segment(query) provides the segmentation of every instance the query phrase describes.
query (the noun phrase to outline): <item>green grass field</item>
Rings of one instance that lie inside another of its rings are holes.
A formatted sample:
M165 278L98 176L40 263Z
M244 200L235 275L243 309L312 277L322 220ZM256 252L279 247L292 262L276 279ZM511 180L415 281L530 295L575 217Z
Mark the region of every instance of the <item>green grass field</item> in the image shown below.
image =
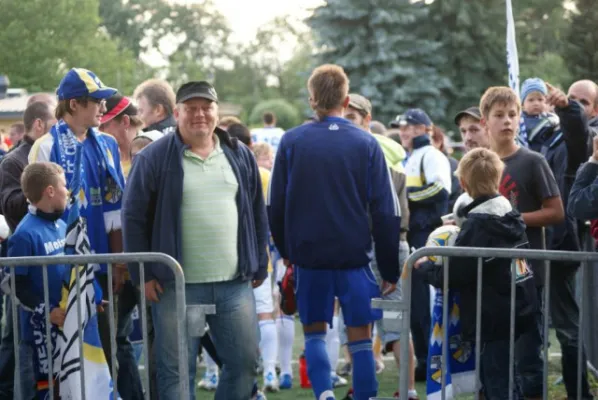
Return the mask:
M560 358L554 354L560 353L560 347L553 330L551 331L550 340L551 346L548 352L553 355L550 359L549 370L549 399L554 400L566 399L566 394L564 384L554 385L560 376ZM399 372L393 359L385 362L386 367L384 371L377 376L379 381L379 390L378 397L385 398L391 398L397 389ZM286 390L275 393L267 393L268 400L284 400L307 399L315 399L311 389L303 389L299 387L298 364L294 364L294 387L290 390ZM297 360L303 348L303 336L298 323L297 328L294 347L294 355L293 359ZM197 400L213 398L213 393L201 390L197 390ZM425 390L425 383L415 385L421 400L426 399ZM336 399L343 399L349 387L343 387L335 390ZM591 385L594 396L598 395L598 382L592 378ZM459 400L466 400L473 399L474 395L463 395L458 397ZM199 381L203 375L203 368L198 371L198 376L197 381ZM350 383L350 377L348 379Z

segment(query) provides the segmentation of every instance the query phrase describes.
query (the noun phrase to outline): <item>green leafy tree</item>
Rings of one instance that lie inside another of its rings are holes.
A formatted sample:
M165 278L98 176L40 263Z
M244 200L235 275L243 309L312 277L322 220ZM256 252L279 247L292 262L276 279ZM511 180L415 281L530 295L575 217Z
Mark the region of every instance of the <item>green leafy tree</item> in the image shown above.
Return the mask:
M105 84L116 86L119 81L118 76L127 90L138 71L134 56L129 52L120 51L117 43L113 41L99 29L98 0L57 0L50 2L39 0L30 0L25 2L17 0L2 0L0 16L0 24L3 28L0 32L0 72L9 76L12 86L25 88L31 91L54 91L65 72L72 67L84 67L95 71Z
M247 44L242 46L232 44L224 51L231 64L216 68L213 79L220 97L224 100L242 105L244 111L241 117L246 120L249 114L260 101L272 99L284 99L290 103L296 108L301 109L307 104L305 89L305 85L311 66L311 55L313 50L311 37L305 26L288 16L276 18L259 29L254 39Z
M445 115L447 100L442 93L450 88L450 81L439 74L439 67L443 60L439 53L441 43L428 38L425 31L429 15L427 6L422 2L413 3L409 0L328 0L326 5L317 8L307 22L312 29L319 48L319 63L333 63L343 66L351 81L351 91L361 93L372 101L374 108L374 118L387 121L410 107L420 107L426 110L433 119L442 119Z
M596 28L598 24L598 9L594 0L575 0L575 7L568 30L565 35L564 52L564 58L573 80L588 79L598 82L598 29Z
M569 83L570 79L569 71L562 56L563 52L563 39L569 23L566 17L567 13L565 9L563 0L522 0L513 2L514 10L514 17L516 21L516 33L520 65L520 72L521 80L531 77L537 76L556 85L563 87Z
M437 0L429 5L430 13L427 31L432 39L441 43L440 53L442 61L438 64L439 72L451 82L451 86L443 90L443 94L447 100L445 126L453 128L454 124L452 118L458 111L478 104L481 96L488 86L507 84L507 70L505 58L505 3L491 0Z
M122 48L126 48L133 52L135 57L139 57L140 53L146 48L142 45L147 27L145 20L146 11L159 5L159 1L153 0L99 0L99 14L102 21L102 25L111 37L119 39L119 43Z
M273 112L276 116L278 126L284 129L289 129L300 124L302 120L299 112L292 104L283 99L273 99L259 102L253 109L249 117L249 123L252 125L263 125L262 118L263 114L268 111Z

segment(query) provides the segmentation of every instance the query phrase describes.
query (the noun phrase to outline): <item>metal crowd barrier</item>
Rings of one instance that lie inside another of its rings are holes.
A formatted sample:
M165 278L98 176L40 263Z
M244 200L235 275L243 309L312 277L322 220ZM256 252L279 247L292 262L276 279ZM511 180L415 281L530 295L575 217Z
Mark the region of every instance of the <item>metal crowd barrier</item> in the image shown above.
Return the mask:
M550 261L573 261L581 264L578 271L580 282L584 282L584 276L588 264L598 262L598 253L591 252L558 251L540 250L484 248L442 247L424 247L413 252L406 261L402 277L402 302L392 302L379 299L372 300L373 307L388 310L399 311L398 321L401 338L408 338L410 333L411 305L411 278L414 264L418 259L428 256L443 256L443 332L441 366L441 399L446 400L446 376L448 356L448 317L449 263L451 257L468 257L477 258L476 334L475 349L475 371L476 389L475 398L478 400L480 395L480 377L479 373L481 342L481 302L483 269L482 258L492 258L544 260L546 271L544 287L543 316L543 399L548 399L548 367L549 357L548 348L550 287ZM516 265L512 263L510 326L509 379L509 400L513 398L514 378L515 291ZM579 319L577 365L577 400L581 399L582 375L582 359L585 304L582 285L579 306ZM401 361L399 385L400 398L408 399L409 371L409 340L400 340L400 357Z
M140 281L145 282L145 273L144 262L160 263L171 269L175 277L176 299L176 311L177 317L178 355L179 387L181 398L189 398L189 383L187 335L182 333L192 329L202 333L205 322L204 315L214 311L208 306L195 306L190 309L191 318L187 318L184 275L180 265L174 258L162 253L121 253L119 254L107 254L0 258L0 267L10 267L10 292L12 307L12 317L15 353L15 371L20 371L19 330L19 322L15 290L15 280L14 267L21 266L35 266L43 268L43 280L44 288L48 287L47 265L64 264L68 265L107 264L109 322L111 345L111 372L114 388L113 393L117 393L117 378L116 339L114 297L112 285L112 264L139 264ZM140 290L140 309L142 325L143 345L143 352L145 367L143 374L145 379L144 396L149 399L150 390L146 298L144 290ZM49 367L48 376L53 377L51 330L49 310L46 306L45 313L47 350ZM85 388L84 363L81 361L81 399L86 400ZM81 309L78 305L77 312L79 338L83 337ZM77 305L81 298L80 274L76 274ZM22 392L21 381L16 379L15 397L19 399ZM54 400L54 384L51 378L49 382L49 399ZM80 356L83 356L83 340L78 340ZM44 289L44 298L45 304L49 304L48 291Z

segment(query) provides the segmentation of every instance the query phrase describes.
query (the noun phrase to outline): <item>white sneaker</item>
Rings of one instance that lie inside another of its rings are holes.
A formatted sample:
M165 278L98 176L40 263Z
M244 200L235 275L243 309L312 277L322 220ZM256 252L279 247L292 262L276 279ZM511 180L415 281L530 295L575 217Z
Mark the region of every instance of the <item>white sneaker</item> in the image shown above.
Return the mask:
M269 392L277 392L280 390L279 385L279 383L275 373L273 372L268 372L268 373L264 378L264 391Z
M215 391L217 388L219 379L218 374L219 373L214 372L210 373L209 371L206 371L203 378L202 378L200 382L198 382L198 388L209 391Z
M346 386L348 385L348 381L342 377L334 373L333 373L331 377L332 381L333 388L336 388Z

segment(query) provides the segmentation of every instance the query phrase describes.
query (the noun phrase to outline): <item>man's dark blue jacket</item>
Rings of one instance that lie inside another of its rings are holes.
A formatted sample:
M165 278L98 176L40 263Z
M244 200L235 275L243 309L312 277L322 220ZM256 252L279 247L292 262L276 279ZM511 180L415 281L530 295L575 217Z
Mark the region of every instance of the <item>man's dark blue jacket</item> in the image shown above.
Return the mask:
M271 232L276 246L282 257L303 268L318 269L348 269L368 266L372 256L372 236L374 241L378 267L383 279L388 282L397 282L399 275L398 253L400 226L400 210L382 150L374 137L345 119L336 117L325 117L319 121L300 126L286 132L280 143L272 173L267 202Z
M182 162L183 152L190 147L183 143L179 130L152 143L136 156L128 178L124 195L122 211L124 248L125 252L163 252L182 262L182 240L181 207L184 176ZM249 149L222 129L216 128L215 133L220 140L221 146L236 176L239 188L236 198L238 213L238 236L237 243L240 276L245 280L260 280L266 278L268 261L267 252L268 226L259 171L254 157ZM168 266L146 263L145 282L155 279L162 283L175 278ZM138 268L130 267L131 274L134 282L139 282Z

